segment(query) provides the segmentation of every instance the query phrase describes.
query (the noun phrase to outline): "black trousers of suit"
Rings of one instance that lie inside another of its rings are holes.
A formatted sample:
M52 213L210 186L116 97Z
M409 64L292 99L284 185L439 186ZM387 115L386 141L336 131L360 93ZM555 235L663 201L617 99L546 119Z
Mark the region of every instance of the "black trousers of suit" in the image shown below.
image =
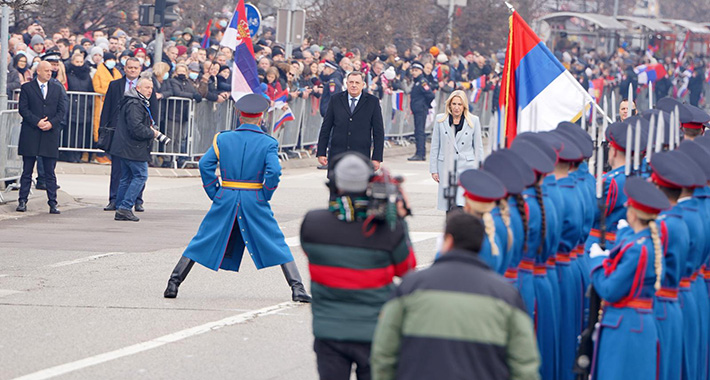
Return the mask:
M41 160L44 170L44 179L48 200L48 204L53 205L57 205L57 184L55 170L57 159L48 157L23 156L23 169L20 181L21 188L20 186L19 200L27 201L32 183L32 176L35 165L38 159Z
M109 202L115 202L117 197L118 189L122 175L121 164L121 158L117 156L111 156L111 168L110 187ZM143 193L145 188L145 184L136 198L135 204L143 204Z

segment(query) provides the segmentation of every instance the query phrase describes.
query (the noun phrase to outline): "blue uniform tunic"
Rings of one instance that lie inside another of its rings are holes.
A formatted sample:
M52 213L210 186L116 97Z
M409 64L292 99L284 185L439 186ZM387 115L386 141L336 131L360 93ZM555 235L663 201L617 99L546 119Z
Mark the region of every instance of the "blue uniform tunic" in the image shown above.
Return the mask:
M601 334L596 344L592 370L594 379L604 380L656 379L657 359L657 343L658 337L655 319L652 309L652 302L655 291L654 286L655 280L654 251L649 228L647 228L637 233L629 235L616 246L609 258L597 257L590 259L592 282L599 295L606 303L601 321Z
M574 362L577 339L582 321L583 281L577 267L572 264L570 257L570 252L577 247L583 232L583 215L582 208L585 203L579 201L579 188L580 184L572 175L558 180L558 185L564 204L565 214L560 226L561 236L556 263L559 280L561 307L559 320L560 330L560 364L561 380L573 380L575 376L572 371Z
M709 342L706 338L710 333L710 301L707 286L704 280L700 275L700 271L710 255L710 244L707 237L703 255L698 262L695 263L695 267L691 289L695 295L699 313L700 329L699 378L703 380L708 380L708 359L710 352ZM695 189L693 197L697 202L697 206L701 216L705 232L705 236L710 237L710 215L705 198L707 197L707 186Z
M495 268L495 271L502 275L507 269L511 259L510 252L512 248L508 246L508 229L501 215L499 207L495 207L491 212L491 214L495 223L496 235L497 240L500 242L499 249L501 257L499 261L499 265Z
M511 228L513 235L513 243L509 250L509 254L510 258L505 276L508 281L519 289L518 266L522 258L524 241L524 227L522 217L518 209L516 198L512 196L508 198L508 202L510 210Z
M701 361L701 341L699 333L701 328L701 322L696 295L693 291L691 277L701 261L705 251L705 231L699 208L702 206L697 198L680 199L678 204L682 219L686 224L689 232L690 242L687 256L683 269L679 297L681 307L683 314L683 321L684 357L684 362L689 364L683 367L683 379L700 379L700 368L705 366Z
M664 270L661 290L656 293L656 301L654 305L654 312L657 319L660 348L660 380L676 380L681 378L683 363L683 316L678 297L678 290L682 274L682 265L686 260L686 256L689 248L690 240L688 228L681 218L681 209L677 205L670 210L662 212L657 220L664 252Z
M530 187L524 190L522 194L525 202L525 208L528 220L527 238L523 248L523 254L519 266L518 277L521 295L531 318L534 321L537 329L535 291L533 275L535 259L538 253L538 248L542 244L541 239L541 210L535 196L535 191L534 187Z
M195 235L182 255L216 271L220 269L238 271L246 247L257 269L278 265L294 260L268 202L277 188L281 171L278 155L278 144L275 139L263 133L257 125L243 124L237 130L221 133L215 138L215 143L200 160L199 164L204 190L213 202ZM216 174L218 163L223 181L254 184L253 189L236 189L222 186Z

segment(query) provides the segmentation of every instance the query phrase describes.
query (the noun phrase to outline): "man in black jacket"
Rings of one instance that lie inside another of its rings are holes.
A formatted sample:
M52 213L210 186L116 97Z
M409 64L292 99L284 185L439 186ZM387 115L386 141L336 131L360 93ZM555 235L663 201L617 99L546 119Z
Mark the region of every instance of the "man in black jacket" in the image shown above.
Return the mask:
M364 84L364 75L357 70L349 74L347 80L347 91L336 94L332 97L320 130L317 152L318 161L322 165L328 165L328 157L334 157L347 151L355 151L371 159L375 170L378 170L383 159L384 141L384 131L382 113L379 100L376 96L363 92Z
M48 202L51 214L59 214L57 207L57 190L56 177L54 171L59 151L60 124L64 118L66 110L65 92L63 87L52 79L52 68L50 63L44 60L36 67L37 79L26 83L21 86L19 102L19 112L23 119L19 138L18 153L23 156L23 168L17 211L22 212L26 211L26 205L32 181L32 173L38 156L43 161L46 183Z
M154 128L155 122L151 114L149 100L152 94L153 88L152 80L148 78L140 78L135 88L131 88L125 95L122 101L116 129L110 150L111 156L120 157L121 169L122 174L117 194L115 220L126 221L140 221L132 212L137 197L144 187L148 173L148 161L150 161L150 149L152 140L160 133Z
M136 88L142 65L136 57L132 57L127 59L124 69L125 71L125 76L115 80L110 83L107 91L100 118L100 127L111 127L115 129L118 121L118 112L125 93L131 88ZM122 176L121 170L120 157L112 158L109 200L109 202L103 211L116 211L116 199L120 180ZM157 114L158 104L157 99L154 94L149 97L151 111ZM135 205L136 211L140 212L144 211L143 207L142 190L138 195Z

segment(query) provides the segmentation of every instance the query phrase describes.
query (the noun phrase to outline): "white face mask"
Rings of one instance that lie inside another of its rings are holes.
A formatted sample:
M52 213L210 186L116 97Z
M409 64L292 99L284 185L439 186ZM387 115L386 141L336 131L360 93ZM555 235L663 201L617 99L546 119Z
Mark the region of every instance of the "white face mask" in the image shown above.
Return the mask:
M144 64L146 67L150 67L151 66L151 62L150 60L146 60L144 63Z
M139 62L141 65L143 64L145 60L144 59L139 57L140 58L137 58Z
M39 62L33 62L32 65L32 69L35 69L39 64Z

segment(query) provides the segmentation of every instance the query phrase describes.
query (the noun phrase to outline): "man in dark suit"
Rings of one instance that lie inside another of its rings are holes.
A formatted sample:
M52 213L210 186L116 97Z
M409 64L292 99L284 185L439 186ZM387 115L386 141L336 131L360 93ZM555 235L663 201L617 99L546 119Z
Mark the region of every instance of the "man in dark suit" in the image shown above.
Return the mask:
M115 80L110 83L107 91L100 118L100 127L109 126L115 129L117 125L119 115L118 110L125 94L130 88L136 88L142 66L140 62L137 58L132 57L127 59L124 69L125 71L125 76ZM110 185L109 202L103 211L116 211L116 199L120 180L122 175L120 157L112 157ZM154 92L149 99L151 111L157 115L158 101ZM135 211L140 212L144 211L143 204L142 189L135 202Z
M52 67L50 63L42 60L36 69L37 79L29 82L21 86L19 102L19 112L23 119L21 129L18 148L18 153L23 156L23 168L17 212L25 212L28 197L32 183L32 173L38 156L43 162L46 180L46 187L50 214L61 214L57 208L57 189L55 169L59 151L60 124L65 115L66 109L65 89L56 82L52 81Z
M347 91L339 93L333 96L328 106L320 132L317 150L318 161L322 165L327 165L329 159L347 151L353 151L358 152L371 159L375 170L378 170L383 159L384 141L384 129L381 108L378 97L363 92L364 84L364 75L357 70L349 74L347 78Z

